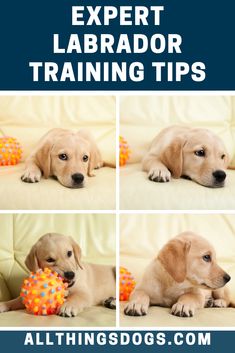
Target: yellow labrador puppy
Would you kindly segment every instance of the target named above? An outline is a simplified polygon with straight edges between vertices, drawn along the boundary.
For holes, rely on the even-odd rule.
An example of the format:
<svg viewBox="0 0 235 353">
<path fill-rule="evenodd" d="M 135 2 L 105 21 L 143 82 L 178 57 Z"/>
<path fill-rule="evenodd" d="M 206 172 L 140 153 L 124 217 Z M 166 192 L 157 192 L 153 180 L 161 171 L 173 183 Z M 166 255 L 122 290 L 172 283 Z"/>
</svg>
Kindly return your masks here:
<svg viewBox="0 0 235 353">
<path fill-rule="evenodd" d="M 157 257 L 150 263 L 145 272 L 142 279 L 130 296 L 129 302 L 124 309 L 124 314 L 132 316 L 139 316 L 146 315 L 150 305 L 156 305 L 164 307 L 170 307 L 173 315 L 184 317 L 189 317 L 194 315 L 196 309 L 207 307 L 224 307 L 233 306 L 229 298 L 228 288 L 223 288 L 230 279 L 230 277 L 216 262 L 215 250 L 207 240 L 200 236 L 190 232 L 185 232 L 172 239 L 162 248 Z"/>
<path fill-rule="evenodd" d="M 115 308 L 115 268 L 110 266 L 90 264 L 81 262 L 81 250 L 77 243 L 70 237 L 54 233 L 48 233 L 41 237 L 35 245 L 31 249 L 26 259 L 25 263 L 28 269 L 34 272 L 39 269 L 49 268 L 58 273 L 63 277 L 64 281 L 68 283 L 68 295 L 66 300 L 59 310 L 58 315 L 65 317 L 69 317 L 76 316 L 86 308 L 94 305 L 98 305 L 102 304 L 106 307 L 113 309 Z M 0 313 L 12 310 L 16 310 L 24 308 L 19 296 L 18 298 L 4 303 L 0 303 Z"/>
<path fill-rule="evenodd" d="M 206 129 L 184 127 L 180 126 L 174 126 L 165 129 L 160 132 L 153 141 L 147 154 L 144 156 L 142 164 L 143 170 L 147 172 L 149 180 L 156 182 L 169 182 L 171 177 L 176 178 L 184 177 L 192 180 L 204 186 L 211 187 L 220 187 L 224 186 L 226 175 L 225 170 L 228 166 L 228 154 L 224 145 L 220 138 L 210 131 Z"/>
<path fill-rule="evenodd" d="M 35 149 L 26 161 L 26 167 L 21 179 L 25 182 L 32 183 L 39 182 L 42 175 L 46 178 L 52 176 L 56 177 L 61 184 L 70 188 L 80 188 L 84 186 L 86 176 L 93 176 L 93 170 L 105 166 L 112 166 L 103 162 L 100 152 L 92 136 L 87 131 L 83 130 L 76 132 L 64 129 L 57 128 L 51 130 L 45 135 L 42 138 Z"/>
</svg>

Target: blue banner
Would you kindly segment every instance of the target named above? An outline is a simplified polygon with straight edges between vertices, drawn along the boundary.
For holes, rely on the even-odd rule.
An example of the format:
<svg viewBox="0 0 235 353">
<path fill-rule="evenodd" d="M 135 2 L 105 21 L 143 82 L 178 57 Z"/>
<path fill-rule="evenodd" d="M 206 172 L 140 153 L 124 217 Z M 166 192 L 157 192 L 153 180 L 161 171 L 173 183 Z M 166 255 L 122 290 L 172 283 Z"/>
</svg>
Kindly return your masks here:
<svg viewBox="0 0 235 353">
<path fill-rule="evenodd" d="M 235 80 L 234 24 L 235 2 L 231 0 L 218 1 L 192 0 L 157 0 L 121 0 L 109 2 L 102 0 L 21 0 L 10 0 L 1 2 L 0 21 L 0 43 L 1 47 L 0 64 L 0 90 L 150 90 L 235 90 Z"/>
<path fill-rule="evenodd" d="M 64 352 L 72 352 L 86 349 L 86 353 L 97 351 L 97 353 L 106 351 L 119 352 L 120 348 L 124 352 L 134 351 L 143 352 L 176 352 L 207 353 L 207 352 L 214 353 L 229 352 L 233 346 L 234 338 L 234 331 L 179 331 L 174 331 L 46 331 L 33 331 L 29 332 L 25 331 L 0 331 L 1 345 L 9 352 L 51 352 L 57 352 L 61 350 Z"/>
</svg>

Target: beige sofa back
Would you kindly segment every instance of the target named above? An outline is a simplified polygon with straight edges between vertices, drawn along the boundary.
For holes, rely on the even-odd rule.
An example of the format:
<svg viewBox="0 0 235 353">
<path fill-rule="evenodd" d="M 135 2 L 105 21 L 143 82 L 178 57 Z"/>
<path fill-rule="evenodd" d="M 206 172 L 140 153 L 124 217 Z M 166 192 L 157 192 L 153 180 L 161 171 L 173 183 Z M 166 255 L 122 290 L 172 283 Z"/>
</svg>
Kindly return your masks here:
<svg viewBox="0 0 235 353">
<path fill-rule="evenodd" d="M 114 164 L 115 160 L 115 130 L 116 124 L 115 111 L 115 97 L 111 96 L 66 96 L 4 96 L 0 97 L 0 127 L 4 134 L 17 138 L 22 145 L 24 151 L 23 160 L 27 157 L 32 149 L 40 138 L 49 130 L 57 127 L 78 130 L 82 128 L 87 128 L 94 136 L 102 153 L 104 160 Z"/>
<path fill-rule="evenodd" d="M 225 143 L 233 165 L 235 166 L 235 97 L 229 96 L 195 96 L 123 96 L 120 100 L 121 105 L 120 109 L 121 123 L 120 134 L 128 141 L 131 151 L 131 157 L 128 163 L 135 163 L 140 162 L 150 143 L 155 136 L 164 128 L 173 125 L 187 125 L 193 127 L 198 127 L 207 128 L 218 134 Z"/>
</svg>

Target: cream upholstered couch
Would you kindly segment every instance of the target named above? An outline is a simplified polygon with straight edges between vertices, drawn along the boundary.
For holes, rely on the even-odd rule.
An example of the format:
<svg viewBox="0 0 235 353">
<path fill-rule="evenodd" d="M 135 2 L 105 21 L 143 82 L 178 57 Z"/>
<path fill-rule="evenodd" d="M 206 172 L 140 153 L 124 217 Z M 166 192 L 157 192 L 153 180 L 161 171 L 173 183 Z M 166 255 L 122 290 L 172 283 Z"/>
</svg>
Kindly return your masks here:
<svg viewBox="0 0 235 353">
<path fill-rule="evenodd" d="M 126 166 L 121 168 L 120 173 L 121 178 L 120 187 L 120 203 L 121 209 L 182 209 L 235 209 L 235 172 L 229 169 L 225 187 L 218 189 L 207 188 L 185 179 L 174 179 L 169 183 L 155 183 L 148 180 L 147 174 L 142 171 L 140 163 L 152 140 L 163 128 L 173 125 L 185 125 L 193 127 L 197 127 L 208 128 L 221 137 L 225 144 L 231 158 L 232 165 L 235 166 L 235 97 L 227 96 L 126 96 L 120 98 L 120 111 L 121 119 L 120 134 L 128 141 L 131 151 L 131 157 Z"/>
<path fill-rule="evenodd" d="M 111 265 L 115 265 L 115 217 L 111 214 L 84 214 L 82 215 L 74 214 L 0 214 L 0 301 L 5 301 L 17 297 L 19 293 L 22 281 L 27 275 L 28 272 L 24 263 L 25 258 L 31 247 L 37 240 L 42 235 L 48 232 L 56 232 L 67 235 L 71 235 L 80 245 L 82 249 L 82 261 L 87 262 Z M 0 326 L 18 326 L 33 327 L 41 326 L 84 327 L 115 326 L 115 310 L 108 309 L 100 306 L 95 306 L 86 310 L 74 318 L 64 318 L 54 315 L 45 317 L 40 315 L 40 317 L 29 314 L 24 310 L 8 312 L 0 314 Z"/>
<path fill-rule="evenodd" d="M 126 267 L 134 276 L 137 283 L 140 279 L 146 266 L 157 254 L 163 245 L 172 238 L 183 231 L 190 230 L 207 238 L 213 245 L 217 254 L 217 259 L 220 266 L 229 273 L 232 279 L 228 284 L 234 302 L 235 300 L 235 219 L 234 215 L 206 214 L 133 214 L 122 214 L 120 221 L 120 265 Z M 181 318 L 170 315 L 169 308 L 151 307 L 147 316 L 139 317 L 124 316 L 123 311 L 124 304 L 122 301 L 121 305 L 120 322 L 121 326 L 128 327 L 169 327 L 173 326 L 190 327 L 198 327 L 235 326 L 235 308 L 230 308 L 222 309 L 214 308 L 198 310 L 193 318 Z"/>
<path fill-rule="evenodd" d="M 21 163 L 15 166 L 0 167 L 0 209 L 38 209 L 42 210 L 51 209 L 115 209 L 115 169 L 103 168 L 95 172 L 96 177 L 88 178 L 86 187 L 82 189 L 73 189 L 65 188 L 52 178 L 47 180 L 42 179 L 40 183 L 33 184 L 23 183 L 20 179 L 24 166 L 24 162 L 32 149 L 46 132 L 53 128 L 58 127 L 76 130 L 86 128 L 91 131 L 95 138 L 105 161 L 115 164 L 115 98 L 111 96 L 4 96 L 0 97 L 0 138 L 2 133 L 17 138 L 23 147 L 23 158 Z"/>
</svg>

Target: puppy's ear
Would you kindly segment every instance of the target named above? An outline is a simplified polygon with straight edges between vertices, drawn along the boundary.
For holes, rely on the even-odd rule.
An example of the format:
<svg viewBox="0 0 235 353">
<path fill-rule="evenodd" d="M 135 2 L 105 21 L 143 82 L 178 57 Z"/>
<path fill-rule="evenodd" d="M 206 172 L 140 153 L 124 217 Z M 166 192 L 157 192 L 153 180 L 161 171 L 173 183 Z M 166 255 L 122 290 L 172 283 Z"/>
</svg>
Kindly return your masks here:
<svg viewBox="0 0 235 353">
<path fill-rule="evenodd" d="M 225 154 L 224 163 L 225 169 L 229 168 L 230 160 L 228 153 Z"/>
<path fill-rule="evenodd" d="M 171 171 L 172 175 L 174 178 L 178 178 L 182 175 L 183 161 L 183 146 L 185 142 L 183 139 L 179 138 L 175 138 L 166 148 L 160 157 L 163 164 Z"/>
<path fill-rule="evenodd" d="M 88 176 L 95 176 L 92 173 L 93 170 L 99 168 L 103 166 L 103 163 L 100 151 L 99 150 L 95 140 L 91 133 L 85 129 L 81 129 L 77 134 L 81 136 L 89 142 L 89 147 L 90 157 L 88 163 L 89 163 L 88 168 Z"/>
<path fill-rule="evenodd" d="M 103 162 L 102 159 L 101 154 L 95 142 L 91 142 L 90 149 L 90 156 L 88 170 L 88 176 L 93 176 L 92 171 L 95 169 L 99 168 L 103 166 Z"/>
<path fill-rule="evenodd" d="M 160 252 L 158 256 L 158 258 L 161 263 L 165 269 L 176 282 L 180 283 L 184 281 L 186 277 L 187 269 L 187 255 L 191 245 L 191 243 L 186 241 L 186 242 L 177 239 L 173 239 L 166 244 Z"/>
<path fill-rule="evenodd" d="M 34 245 L 31 249 L 29 253 L 26 258 L 25 263 L 25 264 L 30 271 L 35 272 L 39 269 L 39 265 L 36 252 L 37 245 Z"/>
<path fill-rule="evenodd" d="M 72 245 L 75 258 L 77 264 L 82 270 L 83 268 L 81 262 L 81 250 L 80 246 L 76 243 L 72 237 L 69 237 Z"/>
<path fill-rule="evenodd" d="M 51 152 L 52 144 L 50 141 L 46 140 L 44 144 L 38 149 L 35 155 L 35 161 L 39 168 L 42 170 L 44 177 L 45 178 L 47 179 L 50 175 L 51 165 Z"/>
</svg>

